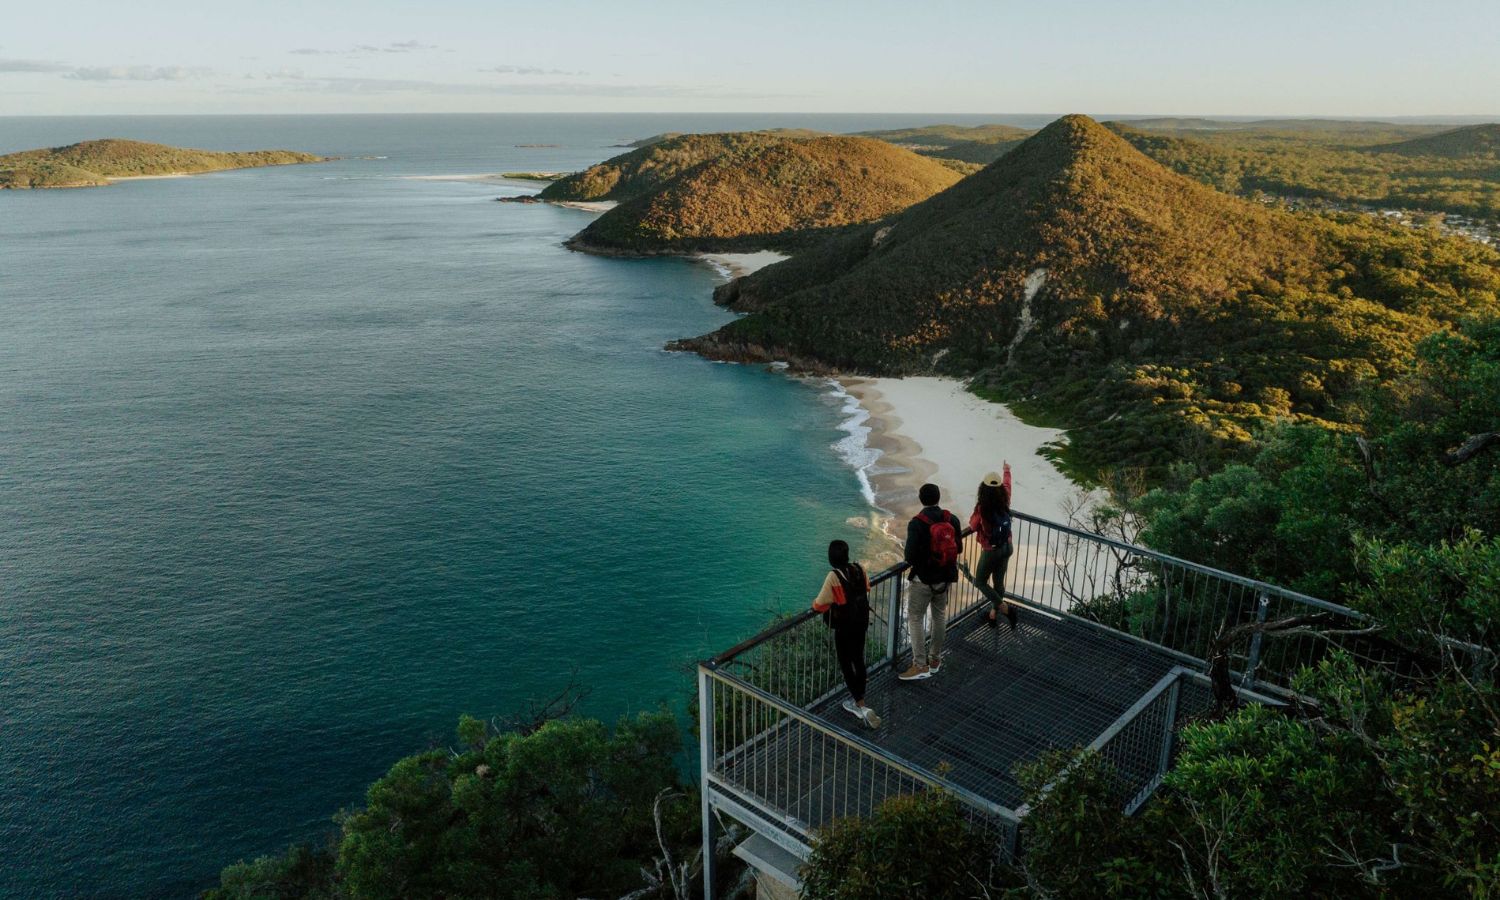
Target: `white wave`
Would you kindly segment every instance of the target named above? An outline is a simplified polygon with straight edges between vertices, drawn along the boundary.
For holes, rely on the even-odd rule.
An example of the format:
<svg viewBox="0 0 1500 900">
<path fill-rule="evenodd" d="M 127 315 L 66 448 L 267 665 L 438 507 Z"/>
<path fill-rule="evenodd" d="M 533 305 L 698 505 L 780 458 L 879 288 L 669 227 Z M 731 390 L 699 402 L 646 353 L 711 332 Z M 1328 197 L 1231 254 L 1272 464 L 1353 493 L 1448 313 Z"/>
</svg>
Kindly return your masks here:
<svg viewBox="0 0 1500 900">
<path fill-rule="evenodd" d="M 711 267 L 719 277 L 727 281 L 734 277 L 734 270 L 726 263 L 709 255 L 703 255 L 699 257 Z"/>
<path fill-rule="evenodd" d="M 848 416 L 837 427 L 847 435 L 832 445 L 839 457 L 855 471 L 863 495 L 869 505 L 876 508 L 876 497 L 870 478 L 882 451 L 869 447 L 868 440 L 871 430 L 865 423 L 870 417 L 869 412 L 836 381 L 830 380 L 831 396 L 843 401 L 841 412 Z"/>
</svg>

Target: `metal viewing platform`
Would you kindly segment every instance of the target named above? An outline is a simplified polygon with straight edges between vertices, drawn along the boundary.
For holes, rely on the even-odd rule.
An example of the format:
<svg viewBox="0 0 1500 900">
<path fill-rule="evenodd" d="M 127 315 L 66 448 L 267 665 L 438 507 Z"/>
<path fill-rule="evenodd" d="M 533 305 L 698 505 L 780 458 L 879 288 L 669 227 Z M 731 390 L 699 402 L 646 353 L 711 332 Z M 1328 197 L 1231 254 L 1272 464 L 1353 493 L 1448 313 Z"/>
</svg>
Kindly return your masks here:
<svg viewBox="0 0 1500 900">
<path fill-rule="evenodd" d="M 756 847 L 743 854 L 764 871 L 767 857 L 778 856 L 776 878 L 795 889 L 795 861 L 806 858 L 816 830 L 842 817 L 868 815 L 888 797 L 940 788 L 956 798 L 970 823 L 993 834 L 1000 854 L 1020 853 L 1025 808 L 1015 769 L 1050 750 L 1093 749 L 1112 763 L 1126 785 L 1126 812 L 1133 812 L 1147 800 L 1171 765 L 1175 733 L 1181 725 L 1213 708 L 1207 660 L 1215 637 L 1226 627 L 1314 614 L 1337 630 L 1358 633 L 1367 619 L 1349 608 L 1016 512 L 1005 595 L 1020 609 L 1018 629 L 987 626 L 988 601 L 965 576 L 949 590 L 948 633 L 941 673 L 924 681 L 899 683 L 894 675 L 910 658 L 903 605 L 907 566 L 903 563 L 871 577 L 873 621 L 865 651 L 871 674 L 867 699 L 885 721 L 870 731 L 840 706 L 846 694 L 827 627 L 811 610 L 793 616 L 698 666 L 704 860 L 709 862 L 718 812 L 754 830 Z M 1244 701 L 1276 703 L 1287 696 L 1290 675 L 1328 652 L 1329 637 L 1307 630 L 1264 643 L 1258 633 L 1229 656 L 1231 683 Z M 966 532 L 960 561 L 964 575 L 973 570 L 980 548 Z M 712 865 L 705 864 L 705 881 L 712 894 Z"/>
</svg>

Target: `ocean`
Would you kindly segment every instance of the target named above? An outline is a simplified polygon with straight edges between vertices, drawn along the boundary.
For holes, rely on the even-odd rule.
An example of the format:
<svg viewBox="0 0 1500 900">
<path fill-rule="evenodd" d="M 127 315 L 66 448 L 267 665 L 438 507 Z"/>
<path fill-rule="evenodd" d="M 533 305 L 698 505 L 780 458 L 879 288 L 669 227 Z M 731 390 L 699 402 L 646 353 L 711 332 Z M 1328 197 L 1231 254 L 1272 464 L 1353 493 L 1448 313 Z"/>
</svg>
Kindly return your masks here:
<svg viewBox="0 0 1500 900">
<path fill-rule="evenodd" d="M 0 153 L 107 136 L 217 149 L 289 148 L 345 158 L 331 163 L 127 182 L 90 190 L 0 192 L 0 897 L 188 897 L 214 883 L 222 866 L 319 837 L 397 757 L 449 741 L 460 713 L 503 716 L 576 680 L 592 689 L 578 711 L 605 719 L 664 706 L 680 713 L 692 689 L 691 661 L 757 631 L 773 612 L 803 606 L 818 586 L 828 539 L 865 540 L 869 503 L 860 409 L 828 384 L 662 351 L 666 340 L 705 332 L 731 319 L 709 296 L 722 276 L 698 260 L 605 260 L 566 251 L 560 243 L 591 220 L 582 210 L 492 202 L 523 187 L 419 177 L 579 168 L 622 151 L 613 145 L 655 133 L 789 126 L 845 131 L 929 123 L 921 116 L 445 116 L 0 118 Z"/>
</svg>

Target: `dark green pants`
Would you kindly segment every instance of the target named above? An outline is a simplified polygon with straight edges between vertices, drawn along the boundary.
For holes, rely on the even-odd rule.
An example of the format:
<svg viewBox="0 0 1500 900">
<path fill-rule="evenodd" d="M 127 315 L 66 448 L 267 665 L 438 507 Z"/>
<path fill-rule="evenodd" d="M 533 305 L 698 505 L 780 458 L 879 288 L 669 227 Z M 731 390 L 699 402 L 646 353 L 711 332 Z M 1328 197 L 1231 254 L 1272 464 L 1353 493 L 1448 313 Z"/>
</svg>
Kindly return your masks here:
<svg viewBox="0 0 1500 900">
<path fill-rule="evenodd" d="M 1004 586 L 1009 561 L 1013 553 L 1013 547 L 1008 543 L 1004 548 L 982 550 L 977 562 L 974 579 L 979 589 L 991 602 L 993 608 L 998 616 L 1004 601 Z"/>
</svg>

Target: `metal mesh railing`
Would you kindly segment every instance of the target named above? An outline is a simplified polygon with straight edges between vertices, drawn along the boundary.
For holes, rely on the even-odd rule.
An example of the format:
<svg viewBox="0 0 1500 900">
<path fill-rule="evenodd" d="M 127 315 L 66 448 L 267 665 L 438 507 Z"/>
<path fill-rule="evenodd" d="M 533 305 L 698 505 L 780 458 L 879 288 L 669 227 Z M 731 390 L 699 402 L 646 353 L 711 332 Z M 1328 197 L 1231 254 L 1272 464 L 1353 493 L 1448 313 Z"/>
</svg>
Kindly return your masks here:
<svg viewBox="0 0 1500 900">
<path fill-rule="evenodd" d="M 1250 622 L 1313 618 L 1317 625 L 1265 640 L 1258 635 L 1237 643 L 1230 660 L 1239 685 L 1286 692 L 1291 675 L 1337 646 L 1354 647 L 1366 655 L 1380 651 L 1361 634 L 1370 623 L 1352 609 L 1016 512 L 1013 519 L 1014 550 L 1005 578 L 1006 597 L 1048 614 L 1042 617 L 1112 642 L 1130 641 L 1142 658 L 1180 666 L 1147 691 L 1091 747 L 1111 762 L 1126 784 L 1129 812 L 1145 801 L 1166 773 L 1178 724 L 1211 704 L 1205 660 L 1222 630 Z M 748 821 L 794 852 L 805 852 L 815 830 L 845 816 L 866 816 L 888 798 L 938 789 L 953 794 L 972 823 L 995 834 L 1000 847 L 1014 851 L 1021 814 L 940 775 L 942 764 L 926 768 L 835 726 L 814 711 L 844 689 L 830 631 L 814 612 L 793 615 L 700 666 L 700 748 L 704 794 L 705 842 L 713 803 Z M 906 564 L 902 563 L 872 577 L 872 619 L 864 651 L 872 676 L 898 660 L 909 645 L 904 610 Z M 1070 685 L 1054 684 L 1065 673 L 1036 671 L 1037 689 L 1107 709 L 1119 700 L 1099 697 L 1087 678 Z M 967 577 L 950 589 L 946 615 L 951 624 L 980 613 L 988 599 Z M 966 709 L 953 728 L 965 734 L 978 727 L 993 743 L 1018 724 L 991 724 L 988 710 Z M 974 537 L 966 531 L 962 548 L 964 570 L 974 572 L 980 550 Z M 1114 660 L 1113 683 L 1128 684 L 1124 671 L 1145 671 L 1127 656 Z M 1017 658 L 1033 658 L 1050 643 L 1027 639 L 1028 651 Z M 952 745 L 947 752 L 988 754 L 996 749 Z M 1027 672 L 1012 672 L 1010 684 L 1030 683 Z M 944 720 L 941 714 L 923 713 L 928 723 Z M 994 782 L 969 779 L 975 788 Z M 1046 734 L 1032 742 L 1045 748 Z"/>
<path fill-rule="evenodd" d="M 1082 752 L 1095 752 L 1113 767 L 1122 789 L 1123 807 L 1126 814 L 1132 814 L 1143 805 L 1162 782 L 1170 768 L 1176 747 L 1177 734 L 1184 724 L 1205 714 L 1213 707 L 1212 685 L 1206 675 L 1180 666 L 1172 669 Z M 1267 698 L 1244 689 L 1235 689 L 1243 701 L 1264 702 Z"/>
<path fill-rule="evenodd" d="M 717 656 L 713 661 L 717 669 L 796 707 L 806 710 L 842 687 L 843 683 L 832 640 L 832 632 L 822 623 L 820 615 L 809 610 L 791 615 L 755 637 Z M 873 619 L 866 638 L 866 662 L 872 669 L 890 661 L 891 626 L 900 619 L 902 585 L 899 576 L 905 565 L 888 569 L 871 577 L 870 603 Z"/>
<path fill-rule="evenodd" d="M 700 665 L 700 746 L 706 783 L 779 834 L 790 847 L 811 845 L 813 832 L 843 817 L 868 815 L 890 798 L 940 790 L 954 796 L 968 823 L 994 835 L 999 846 L 1009 848 L 1014 845 L 1019 819 L 1012 811 L 893 756 L 882 749 L 719 669 L 712 662 Z"/>
<path fill-rule="evenodd" d="M 1175 729 L 1181 685 L 1180 673 L 1175 670 L 1169 673 L 1087 749 L 1096 752 L 1113 766 L 1124 787 L 1125 811 L 1132 814 L 1151 794 L 1165 775 L 1170 759 L 1171 739 Z"/>
<path fill-rule="evenodd" d="M 1316 622 L 1316 627 L 1280 634 L 1273 639 L 1252 636 L 1231 646 L 1232 667 L 1245 685 L 1261 685 L 1285 691 L 1292 674 L 1324 657 L 1332 647 L 1343 646 L 1367 658 L 1380 656 L 1384 649 L 1367 639 L 1368 618 L 1352 610 L 1289 590 L 1015 512 L 1013 517 L 1014 553 L 1006 581 L 1007 595 L 1024 603 L 1086 619 L 1149 642 L 1200 665 L 1213 651 L 1215 638 L 1226 629 L 1250 623 L 1305 618 Z"/>
</svg>

